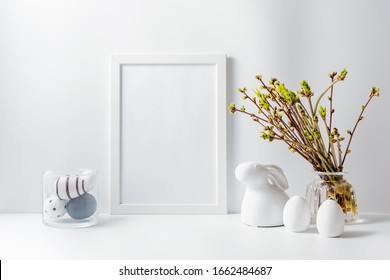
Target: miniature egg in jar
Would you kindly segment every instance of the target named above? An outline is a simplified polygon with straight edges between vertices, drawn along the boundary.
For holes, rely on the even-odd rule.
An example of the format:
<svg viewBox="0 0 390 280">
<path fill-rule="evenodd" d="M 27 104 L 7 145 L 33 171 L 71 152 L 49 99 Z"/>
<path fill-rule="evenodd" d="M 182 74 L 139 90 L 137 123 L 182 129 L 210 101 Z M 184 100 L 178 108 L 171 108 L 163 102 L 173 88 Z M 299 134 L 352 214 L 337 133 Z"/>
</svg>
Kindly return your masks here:
<svg viewBox="0 0 390 280">
<path fill-rule="evenodd" d="M 84 193 L 84 194 L 78 197 L 74 198 L 70 200 L 67 206 L 67 211 L 69 215 L 70 216 L 74 219 L 79 220 L 88 218 L 93 215 L 96 211 L 97 207 L 97 202 L 94 196 L 88 193 Z"/>
<path fill-rule="evenodd" d="M 68 201 L 67 200 L 63 200 L 59 198 L 55 195 L 52 195 L 46 199 L 44 203 L 44 207 L 43 212 L 44 210 L 44 215 L 46 215 L 50 218 L 59 218 L 65 215 L 66 211 L 67 213 L 66 206 Z"/>
</svg>

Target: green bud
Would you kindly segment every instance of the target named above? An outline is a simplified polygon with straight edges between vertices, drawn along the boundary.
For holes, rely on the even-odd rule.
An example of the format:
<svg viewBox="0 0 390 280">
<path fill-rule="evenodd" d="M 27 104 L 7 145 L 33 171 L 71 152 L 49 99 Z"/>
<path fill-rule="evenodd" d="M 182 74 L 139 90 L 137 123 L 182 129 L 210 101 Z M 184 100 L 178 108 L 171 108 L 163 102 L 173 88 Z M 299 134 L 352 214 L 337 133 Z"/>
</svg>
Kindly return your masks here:
<svg viewBox="0 0 390 280">
<path fill-rule="evenodd" d="M 264 139 L 265 140 L 269 140 L 267 141 L 272 142 L 274 139 L 275 135 L 273 131 L 272 130 L 268 130 L 270 131 L 264 132 L 265 131 L 261 132 L 260 137 Z"/>
<path fill-rule="evenodd" d="M 273 77 L 272 77 L 269 82 L 269 84 L 274 85 L 276 85 L 274 84 L 278 82 L 278 79 Z"/>
<path fill-rule="evenodd" d="M 380 88 L 376 87 L 372 87 L 372 89 L 370 93 L 370 96 L 375 96 L 379 97 L 379 94 Z"/>
<path fill-rule="evenodd" d="M 313 94 L 309 85 L 307 81 L 306 80 L 302 80 L 300 84 L 301 84 L 302 91 L 301 93 L 305 96 L 310 97 L 308 96 L 313 96 Z"/>
<path fill-rule="evenodd" d="M 286 88 L 284 84 L 279 84 L 275 86 L 276 91 L 280 94 L 289 105 L 293 105 L 297 103 L 299 101 L 299 97 L 293 92 L 290 90 Z"/>
<path fill-rule="evenodd" d="M 235 103 L 231 103 L 229 107 L 229 110 L 230 114 L 234 114 L 236 110 L 235 105 Z"/>
<path fill-rule="evenodd" d="M 319 113 L 322 119 L 325 119 L 326 115 L 326 108 L 321 106 L 319 108 Z"/>
<path fill-rule="evenodd" d="M 262 94 L 259 91 L 259 96 L 258 94 L 259 100 L 259 106 L 264 109 L 268 111 L 270 110 L 270 105 L 267 99 L 266 95 Z"/>
<path fill-rule="evenodd" d="M 320 139 L 321 137 L 321 133 L 318 131 L 316 131 L 313 133 L 316 139 Z"/>
<path fill-rule="evenodd" d="M 242 88 L 238 88 L 238 91 L 242 93 L 246 93 L 247 89 L 246 87 Z"/>
<path fill-rule="evenodd" d="M 314 140 L 313 136 L 306 130 L 304 130 L 304 134 L 307 140 L 309 140 L 311 142 L 315 141 Z"/>
<path fill-rule="evenodd" d="M 258 90 L 260 89 L 255 88 L 257 89 L 253 89 L 253 93 L 254 92 L 256 96 L 260 98 L 261 94 L 262 93 Z"/>
<path fill-rule="evenodd" d="M 344 80 L 345 79 L 348 72 L 347 71 L 345 67 L 341 72 L 339 76 L 337 77 L 341 80 Z"/>
</svg>

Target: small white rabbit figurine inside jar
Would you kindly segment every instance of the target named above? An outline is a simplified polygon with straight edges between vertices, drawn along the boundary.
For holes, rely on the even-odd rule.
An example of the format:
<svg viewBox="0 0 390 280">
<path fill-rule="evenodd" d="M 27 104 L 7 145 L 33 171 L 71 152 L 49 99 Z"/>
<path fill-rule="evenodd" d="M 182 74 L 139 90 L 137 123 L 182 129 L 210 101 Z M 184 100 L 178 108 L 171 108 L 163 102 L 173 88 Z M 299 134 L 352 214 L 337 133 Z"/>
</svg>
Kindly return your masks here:
<svg viewBox="0 0 390 280">
<path fill-rule="evenodd" d="M 281 168 L 275 165 L 264 165 L 252 162 L 245 162 L 236 167 L 235 174 L 237 179 L 246 186 L 246 188 L 241 207 L 241 216 L 243 223 L 250 226 L 266 227 L 283 226 L 283 210 L 285 205 L 289 198 L 285 191 L 288 187 L 288 182 Z"/>
</svg>

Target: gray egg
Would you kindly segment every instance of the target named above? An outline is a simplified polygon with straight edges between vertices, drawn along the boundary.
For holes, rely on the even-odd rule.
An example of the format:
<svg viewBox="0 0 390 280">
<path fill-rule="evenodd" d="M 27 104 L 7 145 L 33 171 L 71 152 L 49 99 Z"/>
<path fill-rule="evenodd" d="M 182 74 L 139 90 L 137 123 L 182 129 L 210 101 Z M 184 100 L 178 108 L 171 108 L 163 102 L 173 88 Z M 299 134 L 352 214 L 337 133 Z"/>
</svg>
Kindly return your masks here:
<svg viewBox="0 0 390 280">
<path fill-rule="evenodd" d="M 68 202 L 67 207 L 67 211 L 69 215 L 70 216 L 74 219 L 83 219 L 87 218 L 91 216 L 95 213 L 97 206 L 97 202 L 94 196 L 88 193 L 84 193 L 84 194 L 78 197 L 72 199 Z"/>
</svg>

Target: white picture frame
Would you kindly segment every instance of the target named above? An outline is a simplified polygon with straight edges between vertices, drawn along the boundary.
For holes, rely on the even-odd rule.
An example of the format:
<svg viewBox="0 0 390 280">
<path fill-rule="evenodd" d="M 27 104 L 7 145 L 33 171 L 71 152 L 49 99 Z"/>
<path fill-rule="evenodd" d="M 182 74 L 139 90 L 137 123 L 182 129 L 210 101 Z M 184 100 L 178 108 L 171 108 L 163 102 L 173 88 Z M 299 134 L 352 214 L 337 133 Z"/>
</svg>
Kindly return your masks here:
<svg viewBox="0 0 390 280">
<path fill-rule="evenodd" d="M 110 214 L 223 214 L 227 212 L 226 195 L 226 54 L 140 55 L 111 55 L 111 137 Z"/>
</svg>

